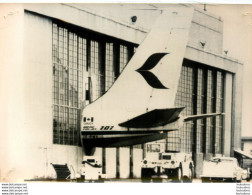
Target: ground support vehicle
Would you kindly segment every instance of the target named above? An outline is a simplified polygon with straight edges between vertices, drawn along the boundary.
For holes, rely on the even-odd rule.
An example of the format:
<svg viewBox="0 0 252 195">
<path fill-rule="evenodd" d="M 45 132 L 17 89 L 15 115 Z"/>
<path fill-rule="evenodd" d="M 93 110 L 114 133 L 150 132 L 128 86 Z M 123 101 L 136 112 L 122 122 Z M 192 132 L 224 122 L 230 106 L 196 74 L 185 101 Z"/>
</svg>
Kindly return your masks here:
<svg viewBox="0 0 252 195">
<path fill-rule="evenodd" d="M 245 170 L 240 167 L 239 166 L 236 158 L 226 157 L 215 157 L 208 161 L 204 162 L 203 167 L 203 173 L 201 176 L 202 182 L 239 182 L 243 179 L 244 171 Z"/>
<path fill-rule="evenodd" d="M 172 179 L 172 181 L 179 182 L 191 182 L 193 177 L 194 171 L 194 165 L 193 163 L 191 154 L 188 154 L 175 151 L 165 151 L 167 152 L 163 152 L 159 153 L 158 158 L 149 157 L 145 158 L 142 162 L 141 169 L 141 178 L 143 182 L 157 181 L 160 182 L 164 179 L 168 179 L 168 180 Z"/>
<path fill-rule="evenodd" d="M 252 176 L 252 157 L 251 153 L 245 151 L 239 150 L 234 150 L 234 156 L 238 161 L 240 167 L 244 169 L 242 178 L 245 180 L 250 181 L 250 180 Z"/>
<path fill-rule="evenodd" d="M 83 158 L 81 172 L 81 179 L 80 177 L 79 181 L 86 181 L 90 182 L 95 181 L 102 181 L 105 177 L 104 173 L 103 175 L 102 172 L 102 166 L 96 158 L 95 156 L 84 156 Z"/>
</svg>

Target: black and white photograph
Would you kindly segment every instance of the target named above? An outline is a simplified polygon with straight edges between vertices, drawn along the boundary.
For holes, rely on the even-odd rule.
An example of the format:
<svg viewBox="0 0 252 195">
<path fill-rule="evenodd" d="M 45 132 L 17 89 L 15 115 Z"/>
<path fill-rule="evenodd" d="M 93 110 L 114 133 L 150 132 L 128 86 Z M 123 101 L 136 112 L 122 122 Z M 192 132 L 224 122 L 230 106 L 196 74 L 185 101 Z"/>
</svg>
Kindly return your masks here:
<svg viewBox="0 0 252 195">
<path fill-rule="evenodd" d="M 0 181 L 3 185 L 7 183 L 73 183 L 78 185 L 121 183 L 161 183 L 168 186 L 180 182 L 182 187 L 187 183 L 212 183 L 239 183 L 250 184 L 252 180 L 252 48 L 252 5 L 244 4 L 146 3 L 0 3 Z"/>
</svg>

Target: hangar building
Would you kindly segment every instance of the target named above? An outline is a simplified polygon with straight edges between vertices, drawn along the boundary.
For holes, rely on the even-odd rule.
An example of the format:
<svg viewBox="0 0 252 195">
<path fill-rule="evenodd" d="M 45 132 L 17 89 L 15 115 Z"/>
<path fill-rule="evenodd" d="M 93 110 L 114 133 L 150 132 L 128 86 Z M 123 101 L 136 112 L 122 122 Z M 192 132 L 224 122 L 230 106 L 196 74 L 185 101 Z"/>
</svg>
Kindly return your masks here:
<svg viewBox="0 0 252 195">
<path fill-rule="evenodd" d="M 0 176 L 0 181 L 23 181 L 24 179 L 51 178 L 56 176 L 51 164 L 68 164 L 74 177 L 80 172 L 83 153 L 80 143 L 80 113 L 85 104 L 93 101 L 102 95 L 110 88 L 147 34 L 161 10 L 167 7 L 189 5 L 147 4 L 53 4 L 1 4 L 0 9 L 0 61 L 1 67 L 0 76 L 1 130 L 0 156 Z M 241 120 L 242 78 L 243 64 L 223 53 L 223 20 L 195 7 L 176 98 L 176 105 L 186 107 L 182 114 L 189 115 L 223 111 L 225 115 L 186 124 L 182 130 L 170 133 L 166 141 L 161 141 L 169 150 L 178 146 L 170 141 L 180 136 L 181 142 L 181 151 L 192 153 L 197 177 L 201 174 L 203 161 L 217 155 L 233 156 L 233 149 L 240 149 Z M 95 155 L 99 157 L 103 167 L 103 172 L 110 178 L 140 178 L 140 163 L 146 152 L 146 145 L 138 145 L 133 147 L 117 148 L 97 148 Z M 137 18 L 136 22 L 132 22 L 133 15 Z M 91 84 L 91 91 L 87 90 Z"/>
</svg>

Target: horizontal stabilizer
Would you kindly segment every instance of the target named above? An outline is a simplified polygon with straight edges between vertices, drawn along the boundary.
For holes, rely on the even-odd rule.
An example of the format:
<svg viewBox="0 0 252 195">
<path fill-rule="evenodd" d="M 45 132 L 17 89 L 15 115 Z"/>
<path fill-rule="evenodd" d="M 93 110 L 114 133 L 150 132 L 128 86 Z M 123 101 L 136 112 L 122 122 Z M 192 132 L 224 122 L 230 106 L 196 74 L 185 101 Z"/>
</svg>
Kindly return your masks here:
<svg viewBox="0 0 252 195">
<path fill-rule="evenodd" d="M 208 113 L 210 114 L 206 114 L 194 115 L 188 116 L 184 118 L 184 120 L 185 122 L 195 120 L 202 119 L 210 117 L 216 117 L 214 116 L 224 115 L 224 113 Z"/>
<path fill-rule="evenodd" d="M 179 115 L 184 108 L 185 107 L 181 107 L 179 108 L 160 109 L 156 109 L 143 114 L 128 120 L 129 121 L 124 122 L 119 124 L 119 126 L 130 128 L 148 128 L 162 126 L 175 121 L 179 118 Z"/>
</svg>

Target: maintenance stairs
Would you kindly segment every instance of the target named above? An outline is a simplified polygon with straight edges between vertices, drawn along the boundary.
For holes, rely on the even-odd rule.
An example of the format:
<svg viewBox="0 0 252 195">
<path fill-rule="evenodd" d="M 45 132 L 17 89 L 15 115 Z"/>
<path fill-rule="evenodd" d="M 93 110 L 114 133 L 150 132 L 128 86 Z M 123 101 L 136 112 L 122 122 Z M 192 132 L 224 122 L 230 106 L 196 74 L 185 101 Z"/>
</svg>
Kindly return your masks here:
<svg viewBox="0 0 252 195">
<path fill-rule="evenodd" d="M 57 181 L 65 181 L 69 180 L 70 182 L 71 178 L 70 175 L 71 177 L 71 173 L 70 170 L 67 165 L 67 164 L 62 165 L 56 164 L 51 164 L 53 167 L 56 173 L 57 177 Z"/>
</svg>

